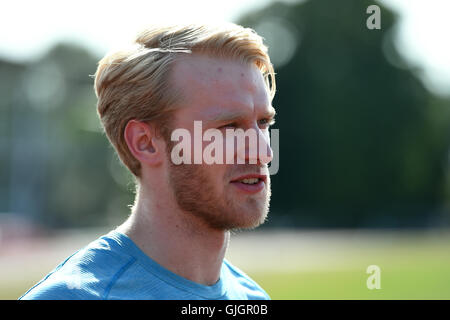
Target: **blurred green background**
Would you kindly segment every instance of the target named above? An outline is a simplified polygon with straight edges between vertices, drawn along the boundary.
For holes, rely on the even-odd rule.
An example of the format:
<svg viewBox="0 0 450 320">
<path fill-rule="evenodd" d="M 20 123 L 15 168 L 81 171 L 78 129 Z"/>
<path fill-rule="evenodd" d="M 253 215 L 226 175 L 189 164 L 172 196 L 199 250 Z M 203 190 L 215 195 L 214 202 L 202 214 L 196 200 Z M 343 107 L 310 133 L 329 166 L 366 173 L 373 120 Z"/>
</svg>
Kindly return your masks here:
<svg viewBox="0 0 450 320">
<path fill-rule="evenodd" d="M 274 299 L 450 299 L 450 293 L 450 207 L 449 147 L 450 143 L 450 93 L 437 95 L 425 86 L 419 68 L 403 58 L 402 52 L 393 35 L 399 20 L 399 14 L 375 1 L 327 0 L 269 2 L 266 7 L 244 13 L 235 22 L 253 28 L 266 39 L 277 74 L 277 94 L 273 102 L 277 110 L 276 128 L 280 130 L 280 170 L 272 178 L 273 193 L 269 221 L 257 231 L 235 235 L 229 252 L 230 259 L 259 282 Z M 55 46 L 44 55 L 27 62 L 0 61 L 0 299 L 15 299 L 72 252 L 123 221 L 134 198 L 131 176 L 120 163 L 102 131 L 96 112 L 92 76 L 100 56 L 79 45 L 65 41 Z M 366 9 L 371 3 L 381 6 L 381 30 L 368 30 Z M 366 285 L 368 266 L 375 264 L 381 268 L 381 289 L 369 290 Z"/>
</svg>

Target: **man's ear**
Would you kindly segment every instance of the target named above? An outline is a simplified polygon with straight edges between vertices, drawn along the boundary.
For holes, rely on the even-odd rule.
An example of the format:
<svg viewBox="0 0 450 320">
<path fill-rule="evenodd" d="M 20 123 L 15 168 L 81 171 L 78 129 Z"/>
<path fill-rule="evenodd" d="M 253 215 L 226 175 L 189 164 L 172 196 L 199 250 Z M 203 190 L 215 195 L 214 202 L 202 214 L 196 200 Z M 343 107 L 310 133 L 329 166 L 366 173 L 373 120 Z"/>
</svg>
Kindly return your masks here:
<svg viewBox="0 0 450 320">
<path fill-rule="evenodd" d="M 163 161 L 164 149 L 164 143 L 163 138 L 156 134 L 157 132 L 156 128 L 154 124 L 141 122 L 133 119 L 128 122 L 124 131 L 124 137 L 130 151 L 137 160 L 150 166 L 154 166 L 158 165 Z"/>
</svg>

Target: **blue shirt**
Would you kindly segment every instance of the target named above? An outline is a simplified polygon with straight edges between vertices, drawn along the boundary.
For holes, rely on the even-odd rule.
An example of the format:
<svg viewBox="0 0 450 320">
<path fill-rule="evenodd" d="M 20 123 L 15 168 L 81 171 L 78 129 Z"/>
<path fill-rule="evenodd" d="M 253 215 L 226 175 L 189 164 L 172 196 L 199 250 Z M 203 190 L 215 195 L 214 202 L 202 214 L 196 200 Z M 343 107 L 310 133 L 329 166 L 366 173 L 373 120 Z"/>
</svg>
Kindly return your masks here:
<svg viewBox="0 0 450 320">
<path fill-rule="evenodd" d="M 267 293 L 257 284 L 244 273 L 225 259 L 222 264 L 219 282 L 211 286 L 202 285 L 186 279 L 168 270 L 157 263 L 139 249 L 135 243 L 127 236 L 115 230 L 94 241 L 65 260 L 39 282 L 18 299 L 24 300 L 35 299 L 41 300 L 48 299 L 54 300 L 59 299 L 69 300 L 94 299 L 124 299 L 131 300 L 154 299 L 165 300 L 234 299 L 270 299 Z"/>
</svg>

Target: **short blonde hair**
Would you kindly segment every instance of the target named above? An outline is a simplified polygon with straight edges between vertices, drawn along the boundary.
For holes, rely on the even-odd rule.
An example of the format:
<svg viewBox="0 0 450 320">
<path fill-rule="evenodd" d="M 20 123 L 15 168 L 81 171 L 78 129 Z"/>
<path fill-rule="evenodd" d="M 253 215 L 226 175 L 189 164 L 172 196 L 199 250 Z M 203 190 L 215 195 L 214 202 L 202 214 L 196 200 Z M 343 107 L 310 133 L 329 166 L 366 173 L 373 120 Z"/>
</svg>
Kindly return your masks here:
<svg viewBox="0 0 450 320">
<path fill-rule="evenodd" d="M 140 33 L 136 39 L 133 47 L 108 54 L 99 62 L 95 77 L 95 92 L 98 98 L 97 111 L 107 137 L 116 150 L 120 159 L 127 168 L 138 178 L 141 173 L 140 163 L 130 152 L 124 137 L 124 131 L 128 122 L 133 119 L 144 121 L 153 121 L 157 124 L 160 131 L 167 126 L 170 116 L 181 96 L 181 92 L 177 91 L 169 82 L 169 77 L 172 65 L 180 55 L 195 53 L 203 53 L 217 57 L 236 59 L 242 62 L 256 65 L 261 70 L 271 98 L 275 96 L 275 73 L 262 38 L 254 30 L 230 23 L 215 26 L 202 24 L 176 25 L 149 28 Z"/>
</svg>

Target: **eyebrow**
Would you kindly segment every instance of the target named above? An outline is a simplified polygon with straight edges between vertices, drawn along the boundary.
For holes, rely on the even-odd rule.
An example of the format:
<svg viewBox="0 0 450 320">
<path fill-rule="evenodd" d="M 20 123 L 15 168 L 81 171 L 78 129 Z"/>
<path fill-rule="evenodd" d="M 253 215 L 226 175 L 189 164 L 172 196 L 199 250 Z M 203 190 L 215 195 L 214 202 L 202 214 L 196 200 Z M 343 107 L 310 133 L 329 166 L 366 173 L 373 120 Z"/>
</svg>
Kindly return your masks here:
<svg viewBox="0 0 450 320">
<path fill-rule="evenodd" d="M 205 120 L 212 122 L 232 122 L 245 117 L 247 114 L 246 112 L 238 111 L 234 112 L 223 112 L 215 115 Z M 269 110 L 265 110 L 263 114 L 262 113 L 262 118 L 267 118 L 270 120 L 274 119 L 276 112 L 274 107 L 270 106 Z"/>
</svg>

